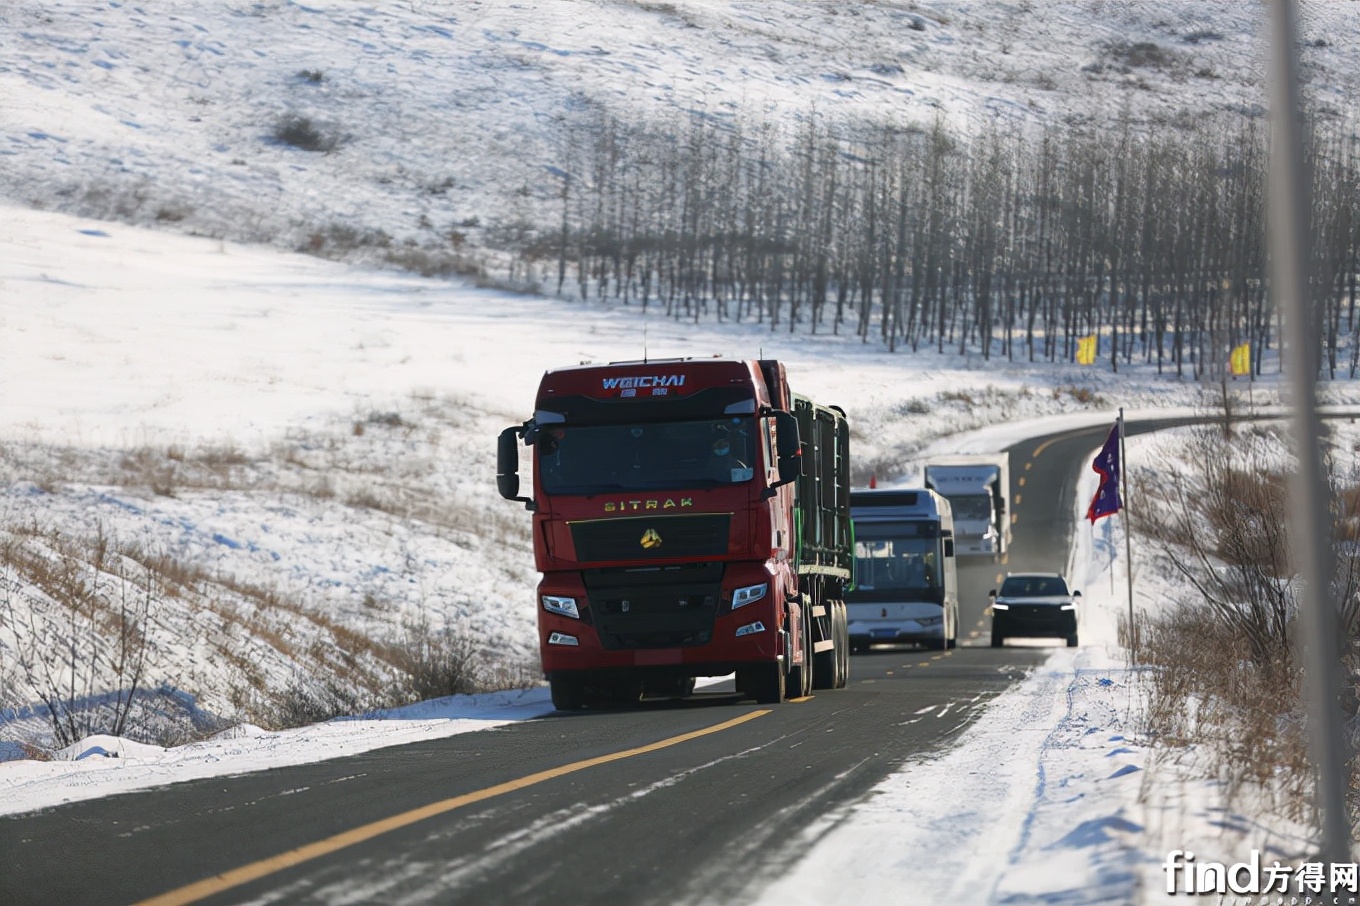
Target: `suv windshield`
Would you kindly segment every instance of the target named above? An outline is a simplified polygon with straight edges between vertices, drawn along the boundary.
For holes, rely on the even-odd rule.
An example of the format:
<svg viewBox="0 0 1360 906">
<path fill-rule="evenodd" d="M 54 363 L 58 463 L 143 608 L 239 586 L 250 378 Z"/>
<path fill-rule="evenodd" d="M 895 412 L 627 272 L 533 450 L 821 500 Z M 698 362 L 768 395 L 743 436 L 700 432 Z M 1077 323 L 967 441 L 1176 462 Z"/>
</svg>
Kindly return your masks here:
<svg viewBox="0 0 1360 906">
<path fill-rule="evenodd" d="M 1064 596 L 1069 594 L 1064 578 L 1055 576 L 1012 576 L 1005 579 L 999 593 L 1002 597 L 1037 597 Z"/>
<path fill-rule="evenodd" d="M 554 425 L 542 427 L 537 444 L 537 465 L 544 490 L 551 494 L 589 494 L 627 490 L 679 489 L 734 484 L 752 480 L 757 462 L 758 435 L 756 420 L 750 416 L 670 422 L 588 426 Z"/>
</svg>

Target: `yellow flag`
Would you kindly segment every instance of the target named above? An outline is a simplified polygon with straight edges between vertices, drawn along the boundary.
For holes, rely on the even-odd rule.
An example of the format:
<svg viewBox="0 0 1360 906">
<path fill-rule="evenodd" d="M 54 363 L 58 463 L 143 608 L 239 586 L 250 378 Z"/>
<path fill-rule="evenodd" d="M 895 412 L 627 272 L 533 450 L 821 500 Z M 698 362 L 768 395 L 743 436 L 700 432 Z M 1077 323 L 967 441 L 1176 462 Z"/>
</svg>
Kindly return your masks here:
<svg viewBox="0 0 1360 906">
<path fill-rule="evenodd" d="M 1086 365 L 1094 364 L 1097 352 L 1098 335 L 1091 335 L 1079 340 L 1076 355 L 1076 359 L 1079 364 Z"/>
<path fill-rule="evenodd" d="M 1243 343 L 1233 349 L 1230 356 L 1230 369 L 1233 376 L 1249 375 L 1251 371 L 1250 348 L 1250 343 Z"/>
</svg>

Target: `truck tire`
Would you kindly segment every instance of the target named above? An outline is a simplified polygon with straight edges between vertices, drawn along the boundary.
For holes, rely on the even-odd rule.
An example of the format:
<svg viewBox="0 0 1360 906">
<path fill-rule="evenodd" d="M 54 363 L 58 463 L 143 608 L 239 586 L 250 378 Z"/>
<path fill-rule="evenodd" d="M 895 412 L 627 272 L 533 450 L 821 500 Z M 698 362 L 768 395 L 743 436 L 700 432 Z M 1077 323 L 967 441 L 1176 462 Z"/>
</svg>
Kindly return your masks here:
<svg viewBox="0 0 1360 906">
<path fill-rule="evenodd" d="M 847 612 L 843 601 L 833 601 L 828 604 L 830 631 L 829 638 L 833 641 L 835 646 L 832 650 L 815 655 L 814 660 L 814 673 L 815 689 L 833 689 L 844 688 L 848 681 L 850 645 L 848 631 Z"/>
<path fill-rule="evenodd" d="M 786 680 L 782 662 L 772 662 L 739 667 L 736 672 L 736 680 L 738 689 L 761 704 L 778 704 L 784 700 Z"/>
<path fill-rule="evenodd" d="M 805 598 L 801 607 L 802 615 L 800 622 L 802 639 L 800 646 L 803 661 L 802 665 L 793 664 L 789 670 L 786 687 L 790 697 L 805 697 L 811 694 L 814 672 L 810 608 L 809 602 Z"/>
<path fill-rule="evenodd" d="M 1002 647 L 1004 642 L 1004 636 L 1001 634 L 994 628 L 991 634 L 991 647 L 996 648 Z"/>
<path fill-rule="evenodd" d="M 834 647 L 830 650 L 818 653 L 813 656 L 813 677 L 815 689 L 834 689 L 841 673 L 840 663 L 842 651 L 842 643 L 840 639 L 838 611 L 837 606 L 839 602 L 831 601 L 826 604 L 828 615 L 824 620 L 828 630 L 826 638 L 834 642 Z"/>
<path fill-rule="evenodd" d="M 549 680 L 552 702 L 556 710 L 565 712 L 581 710 L 584 706 L 585 702 L 584 688 L 582 683 L 574 677 L 555 676 Z"/>
<path fill-rule="evenodd" d="M 848 626 L 848 607 L 844 601 L 837 601 L 837 610 L 838 626 L 837 643 L 839 654 L 839 671 L 836 683 L 836 688 L 845 688 L 848 684 L 850 673 L 850 644 Z"/>
</svg>

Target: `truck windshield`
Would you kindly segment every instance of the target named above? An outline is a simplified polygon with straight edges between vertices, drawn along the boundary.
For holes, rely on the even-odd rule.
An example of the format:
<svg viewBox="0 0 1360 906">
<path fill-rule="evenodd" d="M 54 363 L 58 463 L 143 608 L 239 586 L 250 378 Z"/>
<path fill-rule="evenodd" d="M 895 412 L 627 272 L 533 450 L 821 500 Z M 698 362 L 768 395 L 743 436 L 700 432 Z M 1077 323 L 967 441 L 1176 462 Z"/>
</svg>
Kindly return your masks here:
<svg viewBox="0 0 1360 906">
<path fill-rule="evenodd" d="M 543 489 L 548 494 L 590 494 L 629 490 L 685 489 L 749 482 L 755 475 L 759 435 L 755 418 L 749 416 L 669 422 L 587 426 L 551 425 L 541 429 L 537 445 L 537 465 Z"/>
<path fill-rule="evenodd" d="M 918 535 L 916 525 L 882 525 L 856 524 L 855 584 L 859 591 L 912 590 L 938 589 L 941 585 L 940 559 L 937 555 L 938 536 Z"/>
<path fill-rule="evenodd" d="M 963 520 L 970 521 L 992 521 L 992 498 L 987 495 L 968 495 L 966 496 L 952 496 L 948 498 L 952 509 L 953 518 L 957 521 Z"/>
</svg>

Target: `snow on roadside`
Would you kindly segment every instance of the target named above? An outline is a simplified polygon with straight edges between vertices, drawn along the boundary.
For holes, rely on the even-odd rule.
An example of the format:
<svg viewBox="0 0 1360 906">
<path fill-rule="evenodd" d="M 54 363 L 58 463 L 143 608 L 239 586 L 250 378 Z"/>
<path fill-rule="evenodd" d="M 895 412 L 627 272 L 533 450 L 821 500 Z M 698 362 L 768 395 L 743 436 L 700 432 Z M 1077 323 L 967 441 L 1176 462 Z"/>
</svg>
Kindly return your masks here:
<svg viewBox="0 0 1360 906">
<path fill-rule="evenodd" d="M 883 904 L 907 902 L 1128 903 L 1142 857 L 1136 845 L 1141 828 L 1135 811 L 1146 750 L 1132 739 L 1132 678 L 1117 637 L 1118 616 L 1126 606 L 1123 550 L 1115 520 L 1106 519 L 1092 530 L 1077 529 L 1068 575 L 1083 594 L 1080 649 L 1058 649 L 1025 680 L 998 696 L 946 752 L 890 775 L 845 815 L 788 877 L 765 889 L 759 904 Z M 1085 508 L 1097 484 L 1092 471 L 1080 480 L 1073 517 L 1082 525 Z M 1131 456 L 1136 456 L 1137 438 L 1130 438 Z"/>
<path fill-rule="evenodd" d="M 64 750 L 52 761 L 22 761 L 0 764 L 0 815 L 20 813 L 70 802 L 161 786 L 167 783 L 309 763 L 356 754 L 384 747 L 441 738 L 541 716 L 554 711 L 546 687 L 448 698 L 281 731 L 267 731 L 251 725 L 236 726 L 207 740 L 171 748 L 149 745 L 109 736 L 92 736 Z"/>
</svg>

